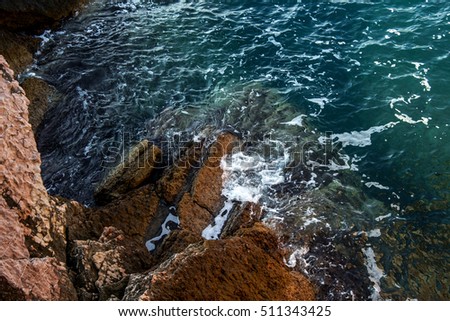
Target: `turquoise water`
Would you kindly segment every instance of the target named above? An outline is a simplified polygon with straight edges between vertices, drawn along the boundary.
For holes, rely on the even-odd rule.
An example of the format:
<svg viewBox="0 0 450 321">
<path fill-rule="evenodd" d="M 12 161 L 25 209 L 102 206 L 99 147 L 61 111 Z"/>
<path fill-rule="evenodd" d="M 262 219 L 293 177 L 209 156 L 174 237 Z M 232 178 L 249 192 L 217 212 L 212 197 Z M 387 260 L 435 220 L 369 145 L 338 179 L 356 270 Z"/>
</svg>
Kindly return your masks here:
<svg viewBox="0 0 450 321">
<path fill-rule="evenodd" d="M 58 31 L 44 33 L 42 47 L 30 72 L 46 79 L 65 94 L 64 100 L 48 114 L 40 129 L 38 145 L 42 154 L 44 181 L 50 192 L 91 203 L 93 186 L 101 180 L 104 171 L 100 165 L 111 146 L 125 146 L 147 134 L 144 126 L 166 108 L 201 107 L 210 96 L 225 95 L 241 84 L 255 83 L 278 91 L 282 100 L 294 106 L 319 136 L 327 133 L 348 156 L 352 170 L 357 172 L 366 193 L 384 203 L 392 219 L 380 228 L 386 237 L 374 241 L 378 265 L 391 281 L 381 285 L 384 298 L 403 299 L 449 299 L 448 261 L 450 154 L 449 134 L 450 96 L 447 78 L 450 73 L 450 3 L 433 1 L 389 1 L 381 3 L 334 1 L 269 1 L 240 3 L 236 1 L 179 2 L 156 4 L 144 0 L 112 1 L 95 1 Z"/>
</svg>

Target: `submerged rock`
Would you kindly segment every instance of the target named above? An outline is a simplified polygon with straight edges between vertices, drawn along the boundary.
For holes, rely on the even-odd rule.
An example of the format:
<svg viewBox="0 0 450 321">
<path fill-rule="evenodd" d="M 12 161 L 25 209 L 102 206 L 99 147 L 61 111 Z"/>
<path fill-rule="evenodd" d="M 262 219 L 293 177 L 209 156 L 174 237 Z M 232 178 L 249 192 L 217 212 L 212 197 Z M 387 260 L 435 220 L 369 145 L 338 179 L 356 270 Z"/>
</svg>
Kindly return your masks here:
<svg viewBox="0 0 450 321">
<path fill-rule="evenodd" d="M 33 53 L 37 50 L 39 46 L 40 40 L 29 35 L 16 33 L 6 30 L 2 30 L 0 27 L 0 55 L 3 55 L 16 75 L 25 71 L 26 67 L 33 62 Z"/>
<path fill-rule="evenodd" d="M 39 126 L 43 120 L 46 112 L 56 104 L 61 99 L 61 95 L 56 88 L 50 85 L 42 79 L 36 78 L 27 78 L 21 83 L 21 87 L 25 90 L 27 98 L 30 100 L 29 109 L 29 121 L 33 129 L 35 135 Z"/>
<path fill-rule="evenodd" d="M 155 167 L 160 165 L 161 150 L 147 140 L 143 140 L 131 149 L 122 161 L 111 171 L 100 185 L 96 189 L 94 196 L 98 204 L 104 204 L 142 185 L 145 181 L 149 179 Z"/>
</svg>

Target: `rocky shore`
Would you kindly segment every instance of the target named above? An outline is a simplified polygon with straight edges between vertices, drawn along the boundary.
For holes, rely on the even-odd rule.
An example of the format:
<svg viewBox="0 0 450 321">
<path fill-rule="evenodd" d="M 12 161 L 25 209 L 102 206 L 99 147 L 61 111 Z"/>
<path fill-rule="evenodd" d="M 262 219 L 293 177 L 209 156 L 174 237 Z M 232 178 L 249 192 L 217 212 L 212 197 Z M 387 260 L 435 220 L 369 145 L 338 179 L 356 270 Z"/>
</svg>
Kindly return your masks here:
<svg viewBox="0 0 450 321">
<path fill-rule="evenodd" d="M 219 240 L 205 240 L 201 233 L 214 220 L 225 203 L 221 194 L 222 174 L 220 163 L 222 156 L 240 148 L 240 139 L 231 133 L 219 133 L 213 142 L 193 142 L 172 166 L 162 169 L 157 166 L 161 153 L 158 147 L 146 141 L 130 152 L 126 164 L 120 164 L 97 190 L 97 198 L 104 206 L 96 208 L 86 208 L 76 202 L 48 195 L 40 177 L 40 159 L 28 119 L 28 100 L 5 60 L 1 56 L 1 145 L 1 225 L 0 290 L 2 300 L 281 300 L 310 300 L 315 298 L 316 289 L 301 273 L 290 270 L 283 262 L 283 254 L 277 235 L 260 221 L 262 211 L 257 204 L 245 203 L 235 205 Z M 170 225 L 167 219 L 171 214 L 179 218 Z M 145 241 L 152 242 L 151 252 L 145 245 Z M 167 235 L 161 235 L 163 230 L 169 231 Z"/>
</svg>

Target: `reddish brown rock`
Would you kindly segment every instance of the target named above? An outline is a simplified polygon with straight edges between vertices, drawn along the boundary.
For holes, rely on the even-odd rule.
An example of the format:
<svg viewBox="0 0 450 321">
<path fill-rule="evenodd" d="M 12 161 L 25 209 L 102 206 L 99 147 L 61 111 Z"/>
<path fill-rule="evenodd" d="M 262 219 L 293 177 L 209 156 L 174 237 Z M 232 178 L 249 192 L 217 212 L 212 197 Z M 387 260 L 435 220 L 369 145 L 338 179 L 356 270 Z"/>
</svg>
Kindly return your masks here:
<svg viewBox="0 0 450 321">
<path fill-rule="evenodd" d="M 313 300 L 315 296 L 315 289 L 300 273 L 290 272 L 280 259 L 281 256 L 278 251 L 278 242 L 269 242 L 277 238 L 266 228 L 260 227 L 252 232 L 246 231 L 251 237 L 245 235 L 217 241 L 206 241 L 190 245 L 186 250 L 174 256 L 146 275 L 132 275 L 124 296 L 124 300 Z M 264 247 L 260 246 L 260 242 L 264 242 Z"/>
<path fill-rule="evenodd" d="M 0 246 L 2 250 L 0 254 L 0 299 L 7 300 L 15 299 L 42 300 L 75 299 L 76 295 L 73 287 L 69 280 L 65 266 L 65 239 L 64 228 L 66 219 L 63 205 L 59 204 L 49 197 L 42 183 L 40 172 L 40 159 L 28 119 L 28 101 L 4 58 L 0 55 L 0 137 L 0 145 L 2 152 L 0 156 Z"/>
<path fill-rule="evenodd" d="M 157 184 L 157 191 L 164 200 L 170 204 L 176 203 L 182 196 L 184 192 L 190 189 L 188 178 L 199 166 L 202 152 L 202 145 L 198 143 L 195 143 L 186 149 L 186 153 L 180 157 L 180 159 L 176 162 L 174 166 L 168 167 L 164 172 Z"/>
<path fill-rule="evenodd" d="M 181 231 L 175 233 L 179 239 L 175 240 L 171 234 L 162 245 L 166 252 L 174 254 L 181 251 L 188 245 L 198 241 L 203 231 L 213 220 L 219 209 L 223 207 L 222 186 L 222 171 L 220 163 L 223 156 L 239 146 L 239 140 L 235 135 L 228 133 L 222 133 L 207 150 L 202 143 L 193 143 L 187 146 L 184 153 L 175 165 L 165 170 L 161 178 L 156 184 L 156 189 L 161 198 L 174 207 L 180 222 L 178 227 Z M 153 255 L 159 258 L 162 254 L 161 250 Z M 155 224 L 156 220 L 150 223 Z"/>
<path fill-rule="evenodd" d="M 170 204 L 175 203 L 176 199 L 187 185 L 187 178 L 191 170 L 191 168 L 187 162 L 181 161 L 178 166 L 171 167 L 167 170 L 165 172 L 163 176 L 159 181 L 157 187 L 158 193 Z"/>
<path fill-rule="evenodd" d="M 72 300 L 76 299 L 76 293 L 68 277 L 65 266 L 60 263 L 56 259 L 47 257 L 42 259 L 0 260 L 0 300 Z"/>
<path fill-rule="evenodd" d="M 0 156 L 0 194 L 10 210 L 14 211 L 21 222 L 36 222 L 34 231 L 24 228 L 24 234 L 29 237 L 31 242 L 47 247 L 51 241 L 51 235 L 52 224 L 58 225 L 58 218 L 51 215 L 52 206 L 41 178 L 40 171 L 40 156 L 37 150 L 31 126 L 28 122 L 28 112 L 27 108 L 29 101 L 25 96 L 24 92 L 14 80 L 13 74 L 4 59 L 0 55 L 0 88 L 1 98 L 0 113 L 0 133 L 2 137 L 0 144 L 2 152 Z"/>
<path fill-rule="evenodd" d="M 157 213 L 160 203 L 160 199 L 154 191 L 152 186 L 146 185 L 142 187 L 122 196 L 106 206 L 86 210 L 84 219 L 85 223 L 83 228 L 78 229 L 78 234 L 73 236 L 76 239 L 98 238 L 106 226 L 113 226 L 121 230 L 125 235 L 139 239 L 144 245 L 144 238 L 147 232 L 148 227 Z M 90 230 L 92 233 L 85 233 Z"/>
<path fill-rule="evenodd" d="M 211 213 L 214 214 L 222 207 L 223 202 L 221 193 L 222 191 L 222 177 L 223 171 L 220 166 L 221 159 L 225 155 L 231 153 L 233 149 L 239 147 L 239 138 L 230 133 L 224 133 L 219 136 L 214 144 L 210 148 L 208 158 L 200 169 L 193 183 L 192 192 L 194 202 L 206 209 Z"/>
<path fill-rule="evenodd" d="M 77 288 L 79 300 L 103 300 L 120 297 L 120 292 L 126 286 L 128 274 L 125 263 L 133 258 L 126 253 L 126 238 L 121 231 L 113 227 L 106 227 L 98 241 L 87 240 L 85 241 L 75 241 L 72 246 L 71 253 L 74 269 L 76 273 L 75 282 Z"/>
<path fill-rule="evenodd" d="M 195 203 L 193 199 L 189 193 L 185 193 L 178 205 L 178 213 L 180 221 L 180 228 L 190 231 L 197 235 L 201 236 L 202 231 L 208 226 L 213 218 L 212 214 L 206 209 L 202 207 Z"/>
<path fill-rule="evenodd" d="M 254 227 L 255 223 L 260 222 L 261 218 L 263 214 L 263 210 L 259 204 L 251 203 L 244 203 L 234 207 L 230 213 L 227 221 L 223 228 L 221 235 L 222 238 L 228 237 L 233 235 L 240 229 Z"/>
</svg>

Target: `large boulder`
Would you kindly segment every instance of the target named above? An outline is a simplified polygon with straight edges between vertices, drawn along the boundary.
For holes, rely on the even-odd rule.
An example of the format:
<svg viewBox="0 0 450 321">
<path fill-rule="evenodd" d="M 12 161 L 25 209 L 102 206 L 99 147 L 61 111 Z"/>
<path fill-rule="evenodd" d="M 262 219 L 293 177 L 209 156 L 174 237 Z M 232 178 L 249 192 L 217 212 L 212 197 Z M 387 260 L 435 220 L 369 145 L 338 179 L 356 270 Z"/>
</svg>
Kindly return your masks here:
<svg viewBox="0 0 450 321">
<path fill-rule="evenodd" d="M 315 300 L 315 289 L 304 276 L 299 273 L 289 271 L 282 261 L 276 236 L 266 227 L 258 225 L 250 229 L 241 231 L 241 235 L 222 240 L 200 242 L 191 245 L 182 252 L 162 263 L 157 269 L 146 274 L 135 274 L 130 276 L 130 280 L 124 295 L 124 300 Z"/>
</svg>

